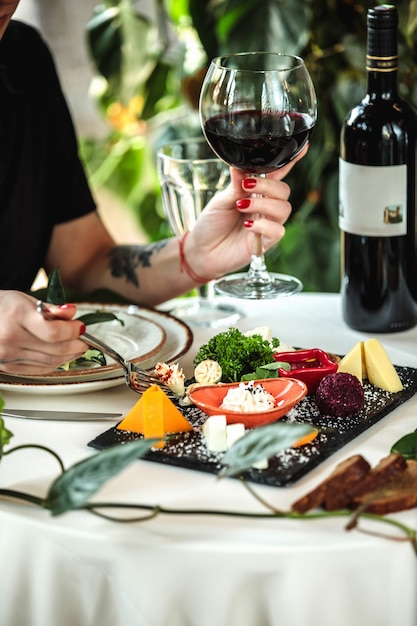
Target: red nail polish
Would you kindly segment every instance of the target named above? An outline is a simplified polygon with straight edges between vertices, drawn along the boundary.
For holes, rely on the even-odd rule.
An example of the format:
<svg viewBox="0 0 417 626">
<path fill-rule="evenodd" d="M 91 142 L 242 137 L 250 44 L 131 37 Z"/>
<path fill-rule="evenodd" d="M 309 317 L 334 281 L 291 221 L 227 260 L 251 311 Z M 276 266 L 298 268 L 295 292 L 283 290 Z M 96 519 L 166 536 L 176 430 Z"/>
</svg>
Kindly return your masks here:
<svg viewBox="0 0 417 626">
<path fill-rule="evenodd" d="M 239 209 L 246 209 L 249 207 L 251 203 L 250 199 L 246 198 L 245 198 L 237 201 L 236 202 L 236 207 Z"/>
<path fill-rule="evenodd" d="M 86 331 L 86 325 L 83 323 L 81 323 L 79 330 L 79 334 L 80 336 L 84 334 Z"/>
<path fill-rule="evenodd" d="M 257 179 L 255 178 L 247 178 L 242 181 L 242 185 L 244 189 L 253 189 L 257 184 Z"/>
<path fill-rule="evenodd" d="M 59 309 L 64 310 L 72 309 L 76 307 L 76 305 L 72 303 L 66 303 L 59 305 Z"/>
<path fill-rule="evenodd" d="M 244 223 L 243 223 L 246 228 L 250 228 L 252 227 L 254 222 L 252 221 L 254 220 L 245 220 Z"/>
</svg>

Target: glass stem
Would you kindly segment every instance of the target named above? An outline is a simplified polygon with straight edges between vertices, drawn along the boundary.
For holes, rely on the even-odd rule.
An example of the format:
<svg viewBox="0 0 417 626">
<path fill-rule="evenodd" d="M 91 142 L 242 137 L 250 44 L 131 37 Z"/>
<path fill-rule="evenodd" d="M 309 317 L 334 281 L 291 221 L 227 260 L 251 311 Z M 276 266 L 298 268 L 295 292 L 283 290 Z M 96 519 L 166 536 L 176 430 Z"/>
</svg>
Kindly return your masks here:
<svg viewBox="0 0 417 626">
<path fill-rule="evenodd" d="M 265 262 L 265 258 L 263 250 L 263 243 L 261 234 L 256 233 L 255 236 L 253 248 L 253 252 L 248 273 L 249 280 L 259 283 L 263 285 L 267 285 L 271 283 L 271 278 L 267 270 Z M 261 194 L 252 194 L 252 198 L 261 197 Z M 266 177 L 266 174 L 260 174 L 259 177 Z"/>
<path fill-rule="evenodd" d="M 206 300 L 207 302 L 212 301 L 212 300 L 214 296 L 214 281 L 211 281 L 205 284 L 201 285 L 200 284 L 197 288 L 198 294 L 200 298 Z"/>
<path fill-rule="evenodd" d="M 254 249 L 251 259 L 250 268 L 249 266 L 248 275 L 249 279 L 263 284 L 268 284 L 272 281 L 266 267 L 262 244 L 262 235 L 256 234 L 255 238 Z"/>
</svg>

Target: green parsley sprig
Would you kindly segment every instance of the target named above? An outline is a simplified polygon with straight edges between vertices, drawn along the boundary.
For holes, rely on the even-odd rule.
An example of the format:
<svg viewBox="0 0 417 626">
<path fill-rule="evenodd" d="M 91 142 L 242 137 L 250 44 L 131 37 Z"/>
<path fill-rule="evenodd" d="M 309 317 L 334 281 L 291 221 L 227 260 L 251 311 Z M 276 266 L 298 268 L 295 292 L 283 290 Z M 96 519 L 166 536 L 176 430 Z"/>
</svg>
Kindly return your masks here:
<svg viewBox="0 0 417 626">
<path fill-rule="evenodd" d="M 211 359 L 218 362 L 222 369 L 222 382 L 237 382 L 241 380 L 244 375 L 251 374 L 257 368 L 274 361 L 274 350 L 278 347 L 280 342 L 277 338 L 273 338 L 270 342 L 258 334 L 247 336 L 236 328 L 231 328 L 226 331 L 220 333 L 211 338 L 207 343 L 201 346 L 194 359 L 194 366 L 207 359 Z"/>
</svg>

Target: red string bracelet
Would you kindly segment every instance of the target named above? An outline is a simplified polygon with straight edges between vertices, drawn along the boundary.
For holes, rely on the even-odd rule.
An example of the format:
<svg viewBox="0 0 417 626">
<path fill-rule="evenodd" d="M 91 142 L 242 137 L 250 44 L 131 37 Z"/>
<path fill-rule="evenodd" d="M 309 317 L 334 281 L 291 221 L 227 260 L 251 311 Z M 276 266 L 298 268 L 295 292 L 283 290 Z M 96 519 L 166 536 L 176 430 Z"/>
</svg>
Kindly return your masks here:
<svg viewBox="0 0 417 626">
<path fill-rule="evenodd" d="M 189 234 L 188 230 L 178 241 L 179 249 L 180 265 L 180 269 L 181 273 L 186 272 L 191 279 L 195 284 L 206 284 L 211 279 L 207 279 L 200 276 L 194 271 L 187 261 L 185 257 L 184 247 L 186 238 Z"/>
</svg>

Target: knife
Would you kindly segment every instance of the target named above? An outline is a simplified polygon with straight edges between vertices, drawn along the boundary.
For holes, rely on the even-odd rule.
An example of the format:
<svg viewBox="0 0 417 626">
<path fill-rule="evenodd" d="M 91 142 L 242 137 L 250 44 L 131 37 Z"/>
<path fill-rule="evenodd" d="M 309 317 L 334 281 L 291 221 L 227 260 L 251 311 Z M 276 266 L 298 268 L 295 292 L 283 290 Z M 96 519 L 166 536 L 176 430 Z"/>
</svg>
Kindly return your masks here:
<svg viewBox="0 0 417 626">
<path fill-rule="evenodd" d="M 37 410 L 15 409 L 1 410 L 1 415 L 5 417 L 11 417 L 32 419 L 39 420 L 72 421 L 104 421 L 111 420 L 116 421 L 123 415 L 120 413 L 89 412 L 65 411 Z"/>
</svg>

